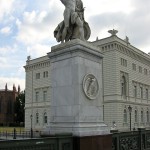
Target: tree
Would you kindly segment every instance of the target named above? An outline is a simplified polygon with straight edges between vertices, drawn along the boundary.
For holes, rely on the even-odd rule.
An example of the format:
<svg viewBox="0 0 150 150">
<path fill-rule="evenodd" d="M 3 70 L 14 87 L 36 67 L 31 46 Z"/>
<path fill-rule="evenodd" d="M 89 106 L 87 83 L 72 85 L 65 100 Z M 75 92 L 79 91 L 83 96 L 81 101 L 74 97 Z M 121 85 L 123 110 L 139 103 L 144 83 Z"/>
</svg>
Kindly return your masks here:
<svg viewBox="0 0 150 150">
<path fill-rule="evenodd" d="M 23 92 L 20 92 L 18 96 L 16 97 L 15 108 L 15 120 L 17 123 L 24 122 L 24 114 L 25 116 L 24 112 L 25 113 L 24 109 L 25 105 L 25 91 L 21 91 Z"/>
</svg>

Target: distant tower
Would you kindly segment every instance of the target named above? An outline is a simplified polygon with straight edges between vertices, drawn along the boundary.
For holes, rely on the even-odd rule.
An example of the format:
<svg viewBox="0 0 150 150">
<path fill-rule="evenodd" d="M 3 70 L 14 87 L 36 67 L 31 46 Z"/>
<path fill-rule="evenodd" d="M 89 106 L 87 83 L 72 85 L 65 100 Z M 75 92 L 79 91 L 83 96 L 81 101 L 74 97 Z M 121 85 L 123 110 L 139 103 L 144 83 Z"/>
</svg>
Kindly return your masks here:
<svg viewBox="0 0 150 150">
<path fill-rule="evenodd" d="M 16 92 L 16 88 L 14 83 L 13 86 L 13 91 Z"/>
<path fill-rule="evenodd" d="M 5 86 L 5 91 L 9 90 L 7 88 L 7 82 Z"/>
<path fill-rule="evenodd" d="M 20 85 L 18 85 L 18 95 L 20 92 Z"/>
</svg>

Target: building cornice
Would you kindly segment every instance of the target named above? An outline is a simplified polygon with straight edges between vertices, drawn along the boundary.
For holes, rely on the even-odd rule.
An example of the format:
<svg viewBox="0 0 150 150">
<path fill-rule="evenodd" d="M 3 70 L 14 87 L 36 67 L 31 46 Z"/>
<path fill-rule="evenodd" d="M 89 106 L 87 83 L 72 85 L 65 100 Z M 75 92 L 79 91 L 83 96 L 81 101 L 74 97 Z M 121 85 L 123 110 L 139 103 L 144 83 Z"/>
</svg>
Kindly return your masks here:
<svg viewBox="0 0 150 150">
<path fill-rule="evenodd" d="M 116 36 L 112 36 L 114 37 L 109 37 L 104 39 L 92 42 L 93 44 L 99 46 L 102 52 L 103 53 L 108 52 L 114 50 L 116 50 L 132 58 L 145 64 L 150 66 L 150 56 L 142 51 L 129 44 L 125 41 L 121 39 Z"/>
<path fill-rule="evenodd" d="M 120 104 L 124 104 L 128 105 L 131 104 L 135 105 L 144 106 L 150 107 L 150 104 L 146 103 L 148 104 L 142 103 L 140 103 L 128 101 L 116 100 L 108 100 L 103 102 L 105 103 L 103 104 L 108 104 L 109 103 L 110 104 L 111 103 L 116 105 L 117 103 Z"/>
<path fill-rule="evenodd" d="M 44 61 L 40 61 L 36 63 L 31 64 L 33 63 L 28 64 L 25 66 L 24 67 L 26 72 L 29 71 L 30 71 L 43 68 L 45 67 L 49 67 L 50 65 L 50 60 L 49 59 Z M 31 61 L 32 61 L 32 60 L 31 59 Z"/>
</svg>

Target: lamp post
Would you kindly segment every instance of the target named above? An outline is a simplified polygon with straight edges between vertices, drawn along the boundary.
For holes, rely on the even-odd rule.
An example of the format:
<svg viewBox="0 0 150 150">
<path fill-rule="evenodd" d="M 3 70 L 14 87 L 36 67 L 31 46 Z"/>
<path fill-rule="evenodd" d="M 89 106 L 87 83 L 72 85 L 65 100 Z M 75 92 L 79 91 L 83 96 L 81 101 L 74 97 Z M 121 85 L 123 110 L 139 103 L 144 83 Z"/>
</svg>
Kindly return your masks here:
<svg viewBox="0 0 150 150">
<path fill-rule="evenodd" d="M 33 138 L 33 134 L 32 125 L 32 121 L 33 117 L 31 113 L 30 117 L 31 121 L 31 138 Z"/>
<path fill-rule="evenodd" d="M 128 111 L 129 109 L 130 121 L 130 132 L 131 130 L 131 116 L 132 108 L 129 104 Z"/>
</svg>

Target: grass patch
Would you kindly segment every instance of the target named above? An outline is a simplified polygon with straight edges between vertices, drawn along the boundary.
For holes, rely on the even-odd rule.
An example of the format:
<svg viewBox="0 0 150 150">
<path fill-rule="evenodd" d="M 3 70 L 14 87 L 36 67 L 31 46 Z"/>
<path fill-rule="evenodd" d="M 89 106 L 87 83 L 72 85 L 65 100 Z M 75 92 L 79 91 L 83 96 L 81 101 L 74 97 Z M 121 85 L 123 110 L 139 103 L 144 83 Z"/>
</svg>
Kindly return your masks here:
<svg viewBox="0 0 150 150">
<path fill-rule="evenodd" d="M 25 131 L 25 128 L 23 127 L 4 127 L 0 127 L 0 132 L 4 132 L 11 133 L 14 131 L 14 128 L 16 129 L 16 132 L 21 132 Z"/>
</svg>

